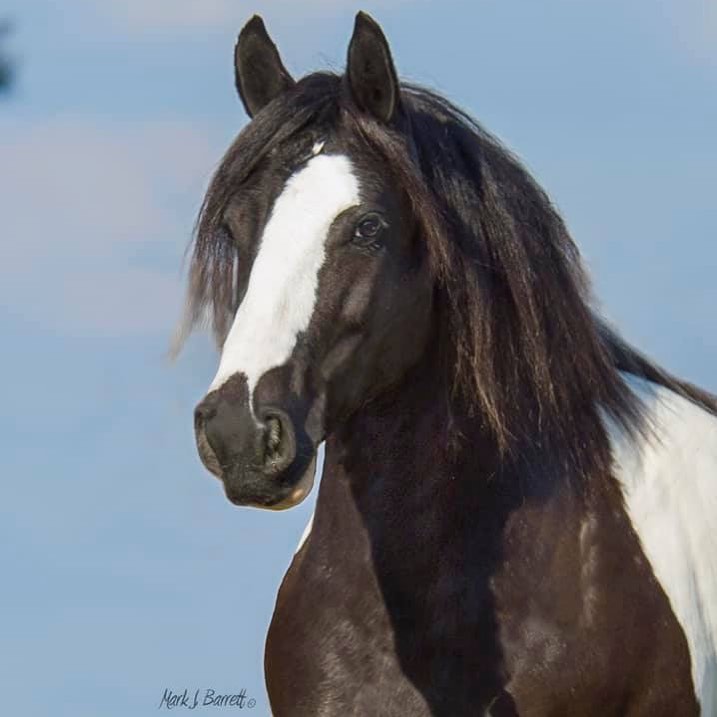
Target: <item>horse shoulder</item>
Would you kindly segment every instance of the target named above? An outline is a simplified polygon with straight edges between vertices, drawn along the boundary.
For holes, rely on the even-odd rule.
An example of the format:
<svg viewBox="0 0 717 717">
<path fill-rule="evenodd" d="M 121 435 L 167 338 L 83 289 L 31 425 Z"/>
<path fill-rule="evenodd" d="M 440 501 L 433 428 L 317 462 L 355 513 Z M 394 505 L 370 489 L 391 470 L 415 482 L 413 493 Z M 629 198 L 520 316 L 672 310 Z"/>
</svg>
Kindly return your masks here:
<svg viewBox="0 0 717 717">
<path fill-rule="evenodd" d="M 612 425 L 611 442 L 616 476 L 622 487 L 627 511 L 657 580 L 661 585 L 684 632 L 690 651 L 693 682 L 703 714 L 717 714 L 717 418 L 697 405 L 667 389 L 630 376 L 627 382 L 644 403 L 649 415 L 651 434 L 643 439 L 631 439 Z"/>
</svg>

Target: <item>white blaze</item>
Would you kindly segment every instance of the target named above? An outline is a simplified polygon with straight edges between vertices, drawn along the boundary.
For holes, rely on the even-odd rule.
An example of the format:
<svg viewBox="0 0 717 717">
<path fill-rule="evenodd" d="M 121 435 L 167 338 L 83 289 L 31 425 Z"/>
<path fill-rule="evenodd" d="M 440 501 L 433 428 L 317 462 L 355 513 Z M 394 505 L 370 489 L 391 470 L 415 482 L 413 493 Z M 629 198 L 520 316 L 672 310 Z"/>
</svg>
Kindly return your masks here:
<svg viewBox="0 0 717 717">
<path fill-rule="evenodd" d="M 219 368 L 209 390 L 216 390 L 232 376 L 239 373 L 247 376 L 250 408 L 255 386 L 264 373 L 285 363 L 292 354 L 298 334 L 308 328 L 316 304 L 318 277 L 325 255 L 325 244 L 331 224 L 341 212 L 359 203 L 359 185 L 349 158 L 341 155 L 317 155 L 292 176 L 277 199 L 265 228 L 249 279 L 247 290 L 223 347 Z"/>
<path fill-rule="evenodd" d="M 633 377 L 627 380 L 649 408 L 658 438 L 636 445 L 611 424 L 612 447 L 618 478 L 622 484 L 628 513 L 656 577 L 670 601 L 672 609 L 683 629 L 690 650 L 694 687 L 704 715 L 717 715 L 717 418 L 670 391 Z"/>
</svg>

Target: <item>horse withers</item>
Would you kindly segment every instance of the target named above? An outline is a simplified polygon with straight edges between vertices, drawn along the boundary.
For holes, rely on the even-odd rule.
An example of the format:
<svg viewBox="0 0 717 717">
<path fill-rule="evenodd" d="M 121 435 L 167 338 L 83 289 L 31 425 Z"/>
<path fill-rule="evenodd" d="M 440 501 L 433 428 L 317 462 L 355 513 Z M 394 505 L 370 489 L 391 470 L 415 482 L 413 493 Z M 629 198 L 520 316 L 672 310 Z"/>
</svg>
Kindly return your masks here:
<svg viewBox="0 0 717 717">
<path fill-rule="evenodd" d="M 312 488 L 317 447 L 325 441 L 325 463 L 313 522 L 282 583 L 267 640 L 265 665 L 270 704 L 276 717 L 331 715 L 569 715 L 717 715 L 717 399 L 663 371 L 628 345 L 594 313 L 578 251 L 546 195 L 514 157 L 466 114 L 432 91 L 399 82 L 385 36 L 371 17 L 358 14 L 344 76 L 321 72 L 293 81 L 258 16 L 244 26 L 235 49 L 236 85 L 251 120 L 228 150 L 206 194 L 194 242 L 185 330 L 210 312 L 222 353 L 218 372 L 194 416 L 199 453 L 235 505 L 285 509 L 303 500 Z"/>
</svg>

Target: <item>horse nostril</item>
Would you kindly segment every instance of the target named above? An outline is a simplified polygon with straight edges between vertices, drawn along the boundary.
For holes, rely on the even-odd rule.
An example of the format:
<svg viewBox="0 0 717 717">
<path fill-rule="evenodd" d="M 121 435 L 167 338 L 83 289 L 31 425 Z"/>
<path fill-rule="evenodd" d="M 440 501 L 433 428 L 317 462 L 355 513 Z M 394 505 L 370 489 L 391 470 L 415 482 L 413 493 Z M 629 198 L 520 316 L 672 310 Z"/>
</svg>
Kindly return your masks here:
<svg viewBox="0 0 717 717">
<path fill-rule="evenodd" d="M 295 456 L 295 444 L 291 422 L 287 416 L 279 412 L 270 411 L 264 415 L 263 456 L 265 471 L 272 473 L 279 473 L 290 465 Z"/>
<path fill-rule="evenodd" d="M 265 439 L 267 453 L 267 457 L 271 459 L 271 458 L 276 456 L 279 450 L 281 443 L 282 432 L 280 420 L 276 417 L 272 417 L 267 420 L 267 429 Z"/>
<path fill-rule="evenodd" d="M 204 427 L 207 421 L 211 420 L 216 414 L 216 408 L 214 405 L 210 405 L 205 401 L 203 401 L 195 408 L 194 417 L 195 428 L 199 429 Z"/>
<path fill-rule="evenodd" d="M 207 430 L 207 425 L 216 414 L 216 407 L 212 405 L 207 405 L 206 401 L 203 401 L 195 408 L 194 415 L 195 437 L 200 458 L 207 469 L 216 476 L 221 476 L 221 467 L 215 450 L 208 439 Z"/>
</svg>

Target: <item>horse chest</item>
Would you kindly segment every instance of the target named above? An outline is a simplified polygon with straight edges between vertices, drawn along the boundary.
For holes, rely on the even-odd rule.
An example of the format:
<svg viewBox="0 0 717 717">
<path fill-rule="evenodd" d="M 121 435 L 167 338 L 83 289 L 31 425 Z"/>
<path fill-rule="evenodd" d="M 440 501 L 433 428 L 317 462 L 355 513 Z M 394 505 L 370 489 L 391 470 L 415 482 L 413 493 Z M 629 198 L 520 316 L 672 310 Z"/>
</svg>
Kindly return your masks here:
<svg viewBox="0 0 717 717">
<path fill-rule="evenodd" d="M 267 638 L 265 663 L 267 684 L 274 717 L 353 715 L 430 715 L 425 699 L 404 673 L 394 645 L 392 626 L 377 585 L 369 573 L 354 565 L 356 585 L 349 590 L 337 586 L 337 582 L 307 563 L 306 555 L 298 555 L 283 581 Z"/>
<path fill-rule="evenodd" d="M 305 546 L 293 563 L 282 584 L 267 641 L 266 660 L 267 683 L 275 717 L 311 715 L 522 715 L 541 717 L 551 715 L 698 715 L 689 680 L 689 655 L 663 594 L 651 584 L 647 568 L 627 571 L 608 589 L 589 599 L 596 601 L 589 612 L 575 606 L 584 605 L 589 586 L 575 582 L 558 590 L 575 594 L 558 599 L 554 575 L 529 586 L 509 572 L 492 582 L 495 601 L 472 620 L 450 604 L 432 624 L 390 602 L 368 563 L 350 556 L 327 572 L 325 566 L 314 562 Z M 456 628 L 443 640 L 430 630 L 440 631 L 452 624 Z M 604 543 L 600 551 L 618 548 Z M 622 545 L 620 553 L 635 547 Z"/>
</svg>

